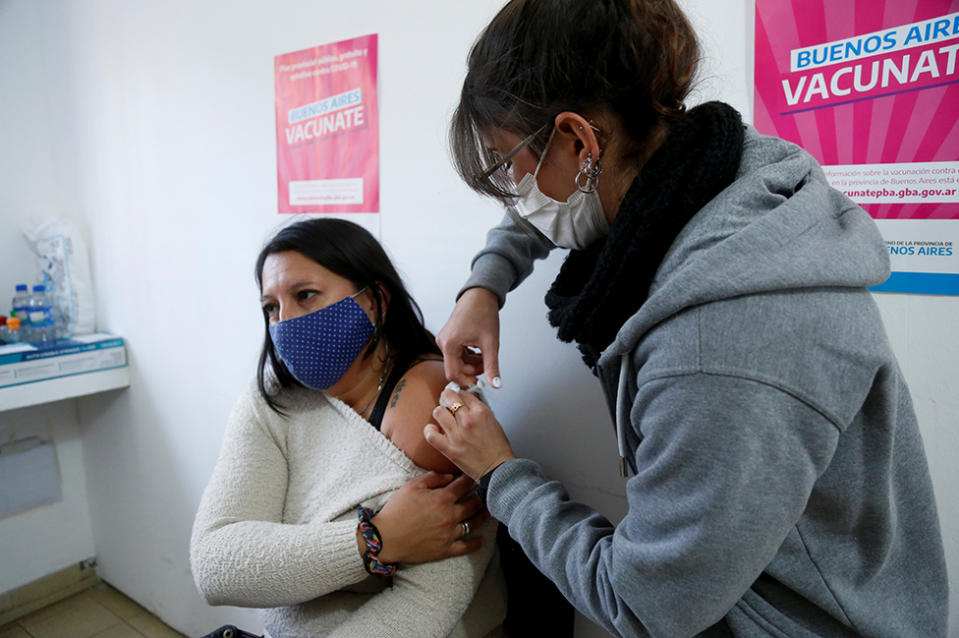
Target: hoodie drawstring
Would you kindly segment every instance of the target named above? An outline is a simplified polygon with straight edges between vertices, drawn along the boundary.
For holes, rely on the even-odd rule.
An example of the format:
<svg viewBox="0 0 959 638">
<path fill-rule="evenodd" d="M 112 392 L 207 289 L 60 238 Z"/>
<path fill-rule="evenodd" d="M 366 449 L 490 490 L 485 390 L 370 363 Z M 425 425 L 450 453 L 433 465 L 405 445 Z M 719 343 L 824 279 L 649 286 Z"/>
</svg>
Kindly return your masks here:
<svg viewBox="0 0 959 638">
<path fill-rule="evenodd" d="M 619 463 L 620 476 L 624 478 L 628 477 L 627 465 L 625 460 L 626 456 L 626 424 L 629 420 L 629 407 L 626 403 L 626 385 L 628 357 L 629 353 L 621 354 L 619 377 L 617 389 L 616 404 L 616 417 L 615 421 Z"/>
</svg>

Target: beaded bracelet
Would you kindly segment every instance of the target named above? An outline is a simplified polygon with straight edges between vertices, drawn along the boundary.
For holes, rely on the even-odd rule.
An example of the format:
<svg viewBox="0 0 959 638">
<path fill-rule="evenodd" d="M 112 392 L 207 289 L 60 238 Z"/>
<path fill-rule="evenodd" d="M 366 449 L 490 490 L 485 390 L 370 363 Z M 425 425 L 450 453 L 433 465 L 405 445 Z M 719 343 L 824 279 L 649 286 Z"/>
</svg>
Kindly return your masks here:
<svg viewBox="0 0 959 638">
<path fill-rule="evenodd" d="M 376 557 L 382 549 L 382 539 L 378 530 L 371 521 L 373 511 L 361 505 L 356 508 L 359 521 L 359 530 L 367 545 L 367 550 L 363 553 L 364 566 L 369 574 L 392 576 L 396 573 L 396 564 L 382 563 Z"/>
</svg>

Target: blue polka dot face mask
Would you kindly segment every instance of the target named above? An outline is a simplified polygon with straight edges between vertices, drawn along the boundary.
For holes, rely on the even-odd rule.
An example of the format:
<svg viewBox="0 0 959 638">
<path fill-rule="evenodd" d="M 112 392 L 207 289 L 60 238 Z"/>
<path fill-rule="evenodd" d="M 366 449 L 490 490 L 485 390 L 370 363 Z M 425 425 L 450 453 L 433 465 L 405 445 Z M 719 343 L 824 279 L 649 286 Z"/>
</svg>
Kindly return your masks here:
<svg viewBox="0 0 959 638">
<path fill-rule="evenodd" d="M 301 316 L 278 322 L 268 328 L 278 355 L 292 375 L 302 384 L 313 389 L 326 390 L 338 382 L 366 345 L 373 330 L 373 326 L 366 313 L 353 298 L 367 289 L 363 289 L 331 305 Z"/>
</svg>

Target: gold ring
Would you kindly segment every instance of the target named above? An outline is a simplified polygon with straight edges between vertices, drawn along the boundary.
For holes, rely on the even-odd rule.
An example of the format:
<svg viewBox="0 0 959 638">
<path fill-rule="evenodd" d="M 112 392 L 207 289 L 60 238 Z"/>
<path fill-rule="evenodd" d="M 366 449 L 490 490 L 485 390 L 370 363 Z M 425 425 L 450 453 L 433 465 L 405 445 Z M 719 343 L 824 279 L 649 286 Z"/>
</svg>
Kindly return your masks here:
<svg viewBox="0 0 959 638">
<path fill-rule="evenodd" d="M 460 402 L 455 402 L 450 405 L 446 406 L 449 412 L 455 417 L 455 413 L 465 405 Z"/>
</svg>

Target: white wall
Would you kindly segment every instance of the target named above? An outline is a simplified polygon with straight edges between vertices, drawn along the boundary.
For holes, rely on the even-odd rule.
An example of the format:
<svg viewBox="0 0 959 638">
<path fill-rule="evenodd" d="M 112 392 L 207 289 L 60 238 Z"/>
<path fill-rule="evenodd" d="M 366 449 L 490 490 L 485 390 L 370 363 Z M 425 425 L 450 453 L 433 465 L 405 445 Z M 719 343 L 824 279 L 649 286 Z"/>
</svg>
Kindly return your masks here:
<svg viewBox="0 0 959 638">
<path fill-rule="evenodd" d="M 0 2 L 0 314 L 8 314 L 15 283 L 38 283 L 39 271 L 36 258 L 21 233 L 21 221 L 48 214 L 62 215 L 80 224 L 74 201 L 76 193 L 75 159 L 69 139 L 73 126 L 71 118 L 64 117 L 63 106 L 72 100 L 61 90 L 53 90 L 65 80 L 64 43 L 52 35 L 61 30 L 62 12 L 46 12 L 40 2 Z M 0 413 L 0 443 L 33 435 L 50 437 L 55 443 L 63 496 L 62 501 L 21 514 L 0 519 L 0 593 L 94 556 L 95 551 L 87 497 L 82 444 L 75 401 L 63 401 L 47 405 Z"/>
<path fill-rule="evenodd" d="M 253 371 L 260 328 L 251 268 L 260 244 L 281 220 L 276 211 L 272 56 L 366 33 L 380 33 L 382 238 L 435 330 L 442 325 L 486 228 L 498 220 L 500 212 L 462 186 L 449 165 L 444 133 L 460 87 L 469 45 L 500 4 L 500 0 L 394 2 L 357 0 L 348 5 L 310 1 L 129 3 L 122 0 L 47 0 L 42 14 L 27 0 L 0 2 L 0 35 L 24 31 L 22 60 L 45 44 L 58 51 L 47 70 L 52 81 L 33 85 L 26 104 L 55 110 L 68 133 L 38 140 L 45 154 L 65 154 L 64 188 L 89 230 L 100 327 L 128 338 L 133 384 L 120 394 L 79 400 L 93 533 L 102 576 L 186 634 L 199 635 L 226 621 L 257 628 L 249 610 L 208 609 L 195 593 L 189 571 L 187 548 L 192 518 L 215 459 L 230 405 Z M 557 253 L 512 295 L 503 312 L 502 361 L 504 388 L 491 397 L 519 452 L 536 456 L 575 495 L 617 520 L 626 509 L 608 415 L 598 387 L 572 346 L 558 343 L 546 323 L 542 297 L 561 261 Z M 959 512 L 945 498 L 959 483 L 948 457 L 956 447 L 956 411 L 955 300 L 890 296 L 880 299 L 894 343 L 912 384 L 937 483 L 953 574 L 959 574 L 956 546 Z M 708 59 L 697 99 L 724 98 L 750 117 L 751 13 L 750 0 L 684 1 L 703 37 Z M 26 171 L 19 182 L 2 182 L 19 193 L 15 203 L 27 205 L 37 190 L 60 188 L 49 177 Z M 599 629 L 580 618 L 578 637 L 603 636 Z M 0 96 L 21 83 L 17 76 L 1 75 Z M 0 101 L 0 122 L 12 108 Z"/>
</svg>

